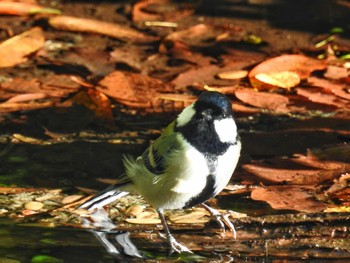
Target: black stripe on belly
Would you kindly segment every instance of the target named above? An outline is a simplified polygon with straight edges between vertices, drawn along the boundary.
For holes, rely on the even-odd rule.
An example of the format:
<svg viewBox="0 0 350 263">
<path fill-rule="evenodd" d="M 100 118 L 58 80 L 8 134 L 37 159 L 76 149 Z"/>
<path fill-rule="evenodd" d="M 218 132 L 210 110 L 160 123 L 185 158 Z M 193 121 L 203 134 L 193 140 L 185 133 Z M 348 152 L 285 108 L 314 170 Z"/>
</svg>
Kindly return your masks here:
<svg viewBox="0 0 350 263">
<path fill-rule="evenodd" d="M 185 205 L 184 208 L 188 208 L 202 203 L 213 197 L 215 194 L 215 179 L 214 175 L 210 174 L 207 177 L 207 181 L 205 186 L 201 193 L 196 196 L 191 198 Z"/>
</svg>

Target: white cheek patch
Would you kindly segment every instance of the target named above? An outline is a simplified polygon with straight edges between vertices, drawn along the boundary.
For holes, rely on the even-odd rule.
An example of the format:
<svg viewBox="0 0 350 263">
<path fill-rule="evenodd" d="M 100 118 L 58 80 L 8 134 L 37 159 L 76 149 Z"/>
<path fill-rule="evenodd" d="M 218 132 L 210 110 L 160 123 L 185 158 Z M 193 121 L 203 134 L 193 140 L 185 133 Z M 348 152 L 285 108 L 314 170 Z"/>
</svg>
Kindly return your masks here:
<svg viewBox="0 0 350 263">
<path fill-rule="evenodd" d="M 194 104 L 192 104 L 187 107 L 178 115 L 177 120 L 177 127 L 180 127 L 186 125 L 192 118 L 195 114 Z"/>
<path fill-rule="evenodd" d="M 221 142 L 232 143 L 233 143 L 236 141 L 237 133 L 237 128 L 235 123 L 233 119 L 231 118 L 227 118 L 220 120 L 216 120 L 214 121 L 214 125 L 216 132 L 218 135 Z"/>
</svg>

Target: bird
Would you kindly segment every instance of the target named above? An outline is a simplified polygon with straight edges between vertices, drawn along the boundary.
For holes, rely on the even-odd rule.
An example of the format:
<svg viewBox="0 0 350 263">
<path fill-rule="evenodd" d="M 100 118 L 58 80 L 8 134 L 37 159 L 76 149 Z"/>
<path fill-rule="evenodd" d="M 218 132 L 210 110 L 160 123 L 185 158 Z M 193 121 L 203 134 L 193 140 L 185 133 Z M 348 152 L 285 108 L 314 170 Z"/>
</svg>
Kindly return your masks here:
<svg viewBox="0 0 350 263">
<path fill-rule="evenodd" d="M 157 139 L 150 143 L 147 149 L 138 157 L 124 156 L 123 162 L 126 174 L 115 184 L 108 187 L 78 207 L 89 210 L 98 209 L 130 193 L 137 193 L 156 209 L 163 227 L 167 241 L 170 247 L 170 253 L 177 252 L 191 252 L 188 248 L 177 241 L 171 233 L 164 215 L 164 210 L 184 209 L 199 205 L 204 206 L 224 230 L 225 225 L 235 232 L 233 224 L 216 210 L 208 206 L 205 202 L 220 193 L 228 183 L 237 165 L 240 156 L 241 144 L 233 114 L 232 105 L 228 97 L 220 92 L 212 91 L 205 91 L 200 94 L 197 100 L 182 110 L 177 116 L 163 131 Z"/>
</svg>

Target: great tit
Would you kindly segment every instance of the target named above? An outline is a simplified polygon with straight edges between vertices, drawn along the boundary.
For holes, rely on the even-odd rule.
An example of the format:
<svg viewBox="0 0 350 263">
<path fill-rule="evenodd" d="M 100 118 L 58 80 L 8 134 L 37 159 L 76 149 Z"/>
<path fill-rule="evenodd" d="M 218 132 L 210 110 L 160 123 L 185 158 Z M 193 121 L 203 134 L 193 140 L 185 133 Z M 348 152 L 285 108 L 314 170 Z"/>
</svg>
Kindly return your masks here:
<svg viewBox="0 0 350 263">
<path fill-rule="evenodd" d="M 91 210 L 101 207 L 131 192 L 139 194 L 157 210 L 162 223 L 171 252 L 190 252 L 188 248 L 177 242 L 170 232 L 163 213 L 164 209 L 180 209 L 192 207 L 200 204 L 210 212 L 223 227 L 222 220 L 218 219 L 221 215 L 215 210 L 203 203 L 218 194 L 227 185 L 236 166 L 240 155 L 241 145 L 233 115 L 231 103 L 226 96 L 218 92 L 203 92 L 196 101 L 184 109 L 173 122 L 168 125 L 159 137 L 149 145 L 142 155 L 135 159 L 129 156 L 124 157 L 125 174 L 118 184 L 112 185 L 78 207 Z M 232 223 L 226 218 L 225 223 L 234 231 Z"/>
</svg>

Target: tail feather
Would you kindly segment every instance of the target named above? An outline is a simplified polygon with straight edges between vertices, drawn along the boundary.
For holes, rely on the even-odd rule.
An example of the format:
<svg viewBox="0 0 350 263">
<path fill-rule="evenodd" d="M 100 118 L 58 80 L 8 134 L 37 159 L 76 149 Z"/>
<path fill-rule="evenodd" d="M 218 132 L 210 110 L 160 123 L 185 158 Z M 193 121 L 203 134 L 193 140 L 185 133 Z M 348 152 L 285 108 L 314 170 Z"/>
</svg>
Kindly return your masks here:
<svg viewBox="0 0 350 263">
<path fill-rule="evenodd" d="M 79 206 L 78 208 L 81 209 L 93 210 L 97 208 L 100 208 L 120 198 L 130 193 L 126 191 L 122 191 L 120 186 L 119 184 L 117 185 L 112 185 L 107 188 L 91 198 Z"/>
</svg>

